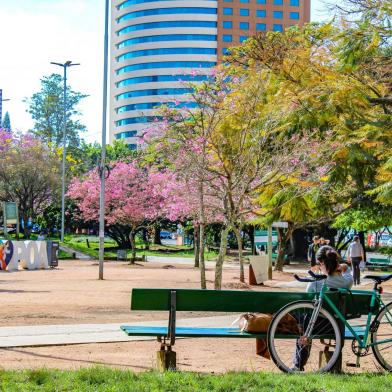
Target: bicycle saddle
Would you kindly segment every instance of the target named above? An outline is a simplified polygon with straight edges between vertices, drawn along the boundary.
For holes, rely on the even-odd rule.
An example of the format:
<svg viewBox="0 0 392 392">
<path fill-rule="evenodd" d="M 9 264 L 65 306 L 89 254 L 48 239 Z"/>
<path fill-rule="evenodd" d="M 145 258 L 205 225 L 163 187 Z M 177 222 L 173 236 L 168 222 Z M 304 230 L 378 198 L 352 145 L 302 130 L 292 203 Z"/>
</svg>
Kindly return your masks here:
<svg viewBox="0 0 392 392">
<path fill-rule="evenodd" d="M 374 281 L 378 284 L 382 284 L 380 283 L 387 281 L 392 278 L 392 274 L 389 274 L 380 276 L 374 275 L 368 275 L 364 276 L 364 279 L 370 279 Z"/>
</svg>

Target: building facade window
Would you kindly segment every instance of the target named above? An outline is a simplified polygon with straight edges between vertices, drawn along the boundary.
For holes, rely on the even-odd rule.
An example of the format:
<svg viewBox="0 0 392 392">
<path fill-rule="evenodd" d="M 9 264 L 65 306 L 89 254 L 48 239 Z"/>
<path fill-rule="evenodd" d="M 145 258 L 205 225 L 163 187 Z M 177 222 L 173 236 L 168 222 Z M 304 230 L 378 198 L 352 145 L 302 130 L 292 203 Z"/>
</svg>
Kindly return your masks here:
<svg viewBox="0 0 392 392">
<path fill-rule="evenodd" d="M 299 12 L 290 12 L 290 19 L 292 19 L 299 20 L 300 16 L 299 18 Z"/>
<path fill-rule="evenodd" d="M 282 19 L 283 17 L 283 11 L 273 11 L 273 17 L 276 19 Z"/>
<path fill-rule="evenodd" d="M 126 20 L 141 17 L 158 15 L 179 14 L 217 14 L 217 8 L 208 8 L 186 7 L 180 7 L 176 8 L 163 8 L 144 10 L 132 12 L 122 16 L 116 22 L 120 23 Z"/>
<path fill-rule="evenodd" d="M 146 3 L 158 1 L 156 0 L 129 0 L 122 3 L 118 6 L 117 7 L 118 10 L 120 10 L 129 6 L 133 5 Z M 171 1 L 169 0 L 158 0 L 161 1 Z"/>
<path fill-rule="evenodd" d="M 223 28 L 227 29 L 231 29 L 233 26 L 233 22 L 231 21 L 223 21 Z"/>
<path fill-rule="evenodd" d="M 239 39 L 240 44 L 241 43 L 245 41 L 250 37 L 247 36 L 240 36 Z"/>
<path fill-rule="evenodd" d="M 282 32 L 283 30 L 283 25 L 281 24 L 273 24 L 273 31 L 275 31 Z"/>
<path fill-rule="evenodd" d="M 155 22 L 132 25 L 118 31 L 117 32 L 118 36 L 129 33 L 129 32 L 143 30 L 159 28 L 185 27 L 198 27 L 217 28 L 217 22 L 205 21 L 166 21 L 164 22 Z"/>
<path fill-rule="evenodd" d="M 118 141 L 118 139 L 123 139 L 131 137 L 133 137 L 137 136 L 137 131 L 125 131 L 127 132 L 122 132 L 115 135 L 115 137 Z"/>
<path fill-rule="evenodd" d="M 216 54 L 216 49 L 210 48 L 159 48 L 157 49 L 149 49 L 130 52 L 124 54 L 118 57 L 116 61 L 120 62 L 130 58 L 133 58 L 145 56 L 163 55 L 178 54 L 212 54 L 210 55 Z"/>
<path fill-rule="evenodd" d="M 299 6 L 300 4 L 300 0 L 290 0 L 290 6 Z"/>
<path fill-rule="evenodd" d="M 223 37 L 223 42 L 232 42 L 232 35 L 228 35 L 224 34 Z"/>
<path fill-rule="evenodd" d="M 247 22 L 240 22 L 239 24 L 239 28 L 242 30 L 249 30 L 249 23 Z"/>
<path fill-rule="evenodd" d="M 117 88 L 126 86 L 128 85 L 144 83 L 164 82 L 177 81 L 203 81 L 208 80 L 208 75 L 153 75 L 149 76 L 142 76 L 138 77 L 128 78 L 116 83 Z"/>
<path fill-rule="evenodd" d="M 259 4 L 266 4 L 266 0 L 257 0 L 256 3 Z"/>
<path fill-rule="evenodd" d="M 240 0 L 240 3 L 248 3 L 251 1 L 247 0 Z"/>
<path fill-rule="evenodd" d="M 224 9 L 223 7 L 223 14 L 226 15 L 233 15 L 233 8 L 229 8 L 225 7 Z"/>
<path fill-rule="evenodd" d="M 191 88 L 162 88 L 158 89 L 151 89 L 139 90 L 123 93 L 116 96 L 117 100 L 126 99 L 130 98 L 146 96 L 163 95 L 180 95 L 189 93 L 193 91 Z"/>
<path fill-rule="evenodd" d="M 273 0 L 273 4 L 276 5 L 283 5 L 283 0 Z"/>
<path fill-rule="evenodd" d="M 249 9 L 240 9 L 240 13 L 239 11 L 240 16 L 249 16 L 250 12 L 249 13 Z"/>
<path fill-rule="evenodd" d="M 138 37 L 132 38 L 121 42 L 117 44 L 117 48 L 120 49 L 134 44 L 154 42 L 169 41 L 217 41 L 217 35 L 199 34 L 169 34 L 167 35 L 161 35 Z"/>
<path fill-rule="evenodd" d="M 228 55 L 230 52 L 228 48 L 222 48 L 222 54 L 224 55 Z"/>
<path fill-rule="evenodd" d="M 266 10 L 257 10 L 256 12 L 256 16 L 258 17 L 262 17 L 262 18 L 266 17 Z"/>
<path fill-rule="evenodd" d="M 116 74 L 119 75 L 128 72 L 139 70 L 149 69 L 166 68 L 210 68 L 215 66 L 217 62 L 193 61 L 167 61 L 165 62 L 161 62 L 145 63 L 129 65 L 116 70 Z"/>
<path fill-rule="evenodd" d="M 266 29 L 266 24 L 264 23 L 257 23 L 256 26 L 256 30 L 259 31 L 265 31 Z"/>
</svg>

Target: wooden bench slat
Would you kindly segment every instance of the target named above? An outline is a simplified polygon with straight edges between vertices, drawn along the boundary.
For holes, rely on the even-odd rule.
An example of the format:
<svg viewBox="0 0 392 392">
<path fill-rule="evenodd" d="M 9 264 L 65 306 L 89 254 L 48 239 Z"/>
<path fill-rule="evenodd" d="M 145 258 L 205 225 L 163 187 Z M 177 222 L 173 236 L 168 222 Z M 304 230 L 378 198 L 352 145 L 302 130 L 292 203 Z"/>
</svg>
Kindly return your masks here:
<svg viewBox="0 0 392 392">
<path fill-rule="evenodd" d="M 275 313 L 290 302 L 301 300 L 312 300 L 314 297 L 314 293 L 299 292 L 258 292 L 254 291 L 224 290 L 176 289 L 155 289 L 133 288 L 131 296 L 131 310 L 170 311 L 170 294 L 172 290 L 176 290 L 176 311 L 232 312 L 243 313 L 249 312 Z M 360 314 L 366 314 L 369 312 L 370 300 L 370 295 L 366 293 L 356 293 L 352 295 L 347 295 L 347 312 L 351 311 Z M 340 293 L 332 292 L 327 294 L 337 305 Z"/>
<path fill-rule="evenodd" d="M 188 327 L 176 327 L 176 337 L 210 337 L 233 338 L 267 338 L 267 333 L 254 334 L 254 333 L 241 332 L 238 328 L 210 328 Z M 156 337 L 161 336 L 167 336 L 168 328 L 163 326 L 121 326 L 121 328 L 128 336 L 152 336 Z M 364 333 L 364 327 L 355 327 L 354 329 L 356 333 L 363 337 Z M 354 335 L 347 329 L 345 331 L 345 339 L 354 339 Z M 289 334 L 280 337 L 283 338 L 290 338 Z"/>
</svg>

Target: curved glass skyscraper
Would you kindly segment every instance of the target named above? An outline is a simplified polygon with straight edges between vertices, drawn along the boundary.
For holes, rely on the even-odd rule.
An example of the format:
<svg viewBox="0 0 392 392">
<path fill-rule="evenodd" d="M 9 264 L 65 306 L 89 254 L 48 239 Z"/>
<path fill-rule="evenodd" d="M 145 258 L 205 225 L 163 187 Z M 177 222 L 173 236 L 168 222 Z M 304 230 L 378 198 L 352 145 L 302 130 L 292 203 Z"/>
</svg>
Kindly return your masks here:
<svg viewBox="0 0 392 392">
<path fill-rule="evenodd" d="M 156 117 L 156 108 L 163 103 L 171 105 L 187 105 L 192 107 L 185 82 L 206 79 L 212 67 L 220 61 L 227 48 L 240 43 L 260 31 L 267 30 L 281 31 L 288 26 L 309 21 L 310 15 L 310 0 L 124 0 L 112 0 L 111 42 L 110 129 L 110 140 L 123 139 L 132 149 L 137 147 L 137 137 Z"/>
<path fill-rule="evenodd" d="M 123 139 L 132 148 L 136 148 L 137 134 L 156 118 L 156 107 L 165 102 L 178 105 L 186 104 L 189 99 L 184 81 L 204 79 L 217 62 L 217 1 L 203 0 L 154 0 L 114 0 L 112 10 L 112 32 L 111 117 L 110 126 L 112 139 Z M 197 75 L 194 75 L 194 69 L 198 69 Z"/>
</svg>

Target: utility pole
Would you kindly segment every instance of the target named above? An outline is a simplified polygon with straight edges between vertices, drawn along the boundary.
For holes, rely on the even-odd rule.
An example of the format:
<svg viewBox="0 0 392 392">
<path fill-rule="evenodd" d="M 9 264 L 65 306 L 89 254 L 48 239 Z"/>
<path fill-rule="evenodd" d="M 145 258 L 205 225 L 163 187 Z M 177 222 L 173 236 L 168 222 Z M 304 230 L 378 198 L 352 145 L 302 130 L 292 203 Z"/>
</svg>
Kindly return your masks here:
<svg viewBox="0 0 392 392">
<path fill-rule="evenodd" d="M 62 176 L 61 209 L 61 242 L 64 242 L 65 222 L 65 172 L 66 150 L 66 141 L 67 119 L 67 69 L 68 67 L 80 65 L 81 64 L 76 64 L 71 61 L 68 61 L 64 63 L 51 62 L 51 64 L 59 66 L 63 68 L 63 74 L 64 72 L 63 80 L 64 84 L 63 89 L 63 141 L 62 166 Z"/>
<path fill-rule="evenodd" d="M 102 137 L 101 160 L 99 168 L 100 180 L 100 195 L 99 218 L 99 280 L 103 280 L 104 254 L 105 218 L 105 187 L 106 165 L 106 131 L 107 113 L 108 67 L 108 59 L 109 39 L 108 35 L 109 27 L 109 0 L 105 0 L 105 21 L 104 44 L 104 63 L 103 86 L 102 118 Z"/>
</svg>

